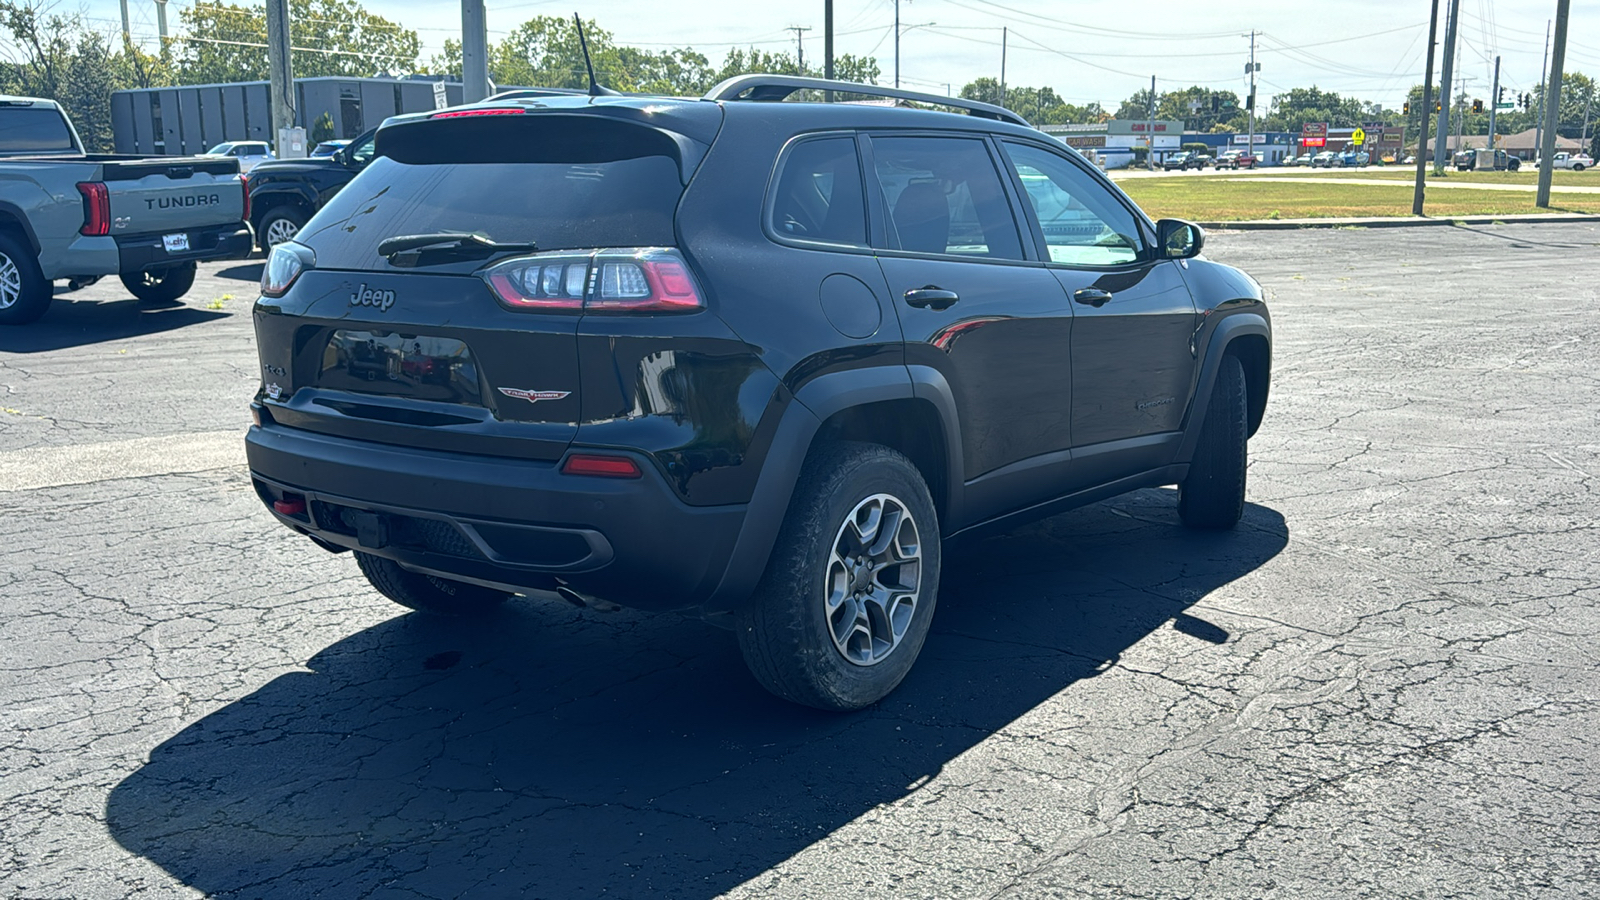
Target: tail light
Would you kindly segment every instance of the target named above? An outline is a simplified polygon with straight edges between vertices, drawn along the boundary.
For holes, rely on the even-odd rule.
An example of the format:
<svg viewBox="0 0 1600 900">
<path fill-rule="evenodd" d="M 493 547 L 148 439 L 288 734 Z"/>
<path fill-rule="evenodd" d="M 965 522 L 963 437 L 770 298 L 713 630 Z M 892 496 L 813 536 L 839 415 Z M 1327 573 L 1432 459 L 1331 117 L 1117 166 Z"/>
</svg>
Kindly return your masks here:
<svg viewBox="0 0 1600 900">
<path fill-rule="evenodd" d="M 109 236 L 110 226 L 109 191 L 106 184 L 99 182 L 85 182 L 75 185 L 83 197 L 84 211 L 84 223 L 79 232 L 86 236 Z"/>
<path fill-rule="evenodd" d="M 480 273 L 503 305 L 514 310 L 571 310 L 597 313 L 688 312 L 704 309 L 705 303 L 679 251 L 667 248 L 632 248 L 530 255 L 499 262 Z"/>
<path fill-rule="evenodd" d="M 308 247 L 290 242 L 284 242 L 273 247 L 263 268 L 261 280 L 262 295 L 273 298 L 280 297 L 288 290 L 303 271 L 315 267 L 315 253 Z"/>
</svg>

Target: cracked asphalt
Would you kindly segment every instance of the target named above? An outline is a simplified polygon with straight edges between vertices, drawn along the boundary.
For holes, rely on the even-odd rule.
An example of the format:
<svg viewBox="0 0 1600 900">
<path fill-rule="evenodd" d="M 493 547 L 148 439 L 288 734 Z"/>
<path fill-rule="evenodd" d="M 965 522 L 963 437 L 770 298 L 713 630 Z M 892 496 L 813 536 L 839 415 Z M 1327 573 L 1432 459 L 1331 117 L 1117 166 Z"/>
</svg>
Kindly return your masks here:
<svg viewBox="0 0 1600 900">
<path fill-rule="evenodd" d="M 772 700 L 745 673 L 730 635 L 692 620 L 519 600 L 484 627 L 405 614 L 367 588 L 348 556 L 330 556 L 272 522 L 250 491 L 238 443 L 256 378 L 248 310 L 258 263 L 210 265 L 182 305 L 143 309 L 104 282 L 59 302 L 38 325 L 0 333 L 0 895 L 8 898 L 883 897 L 1236 897 L 1443 898 L 1600 896 L 1600 550 L 1593 504 L 1600 459 L 1600 227 L 1569 224 L 1213 234 L 1207 252 L 1253 273 L 1270 291 L 1277 331 L 1273 399 L 1251 448 L 1250 505 L 1237 532 L 1203 536 L 1179 528 L 1170 490 L 1140 491 L 971 546 L 948 559 L 934 632 L 908 682 L 876 708 L 839 717 Z"/>
</svg>

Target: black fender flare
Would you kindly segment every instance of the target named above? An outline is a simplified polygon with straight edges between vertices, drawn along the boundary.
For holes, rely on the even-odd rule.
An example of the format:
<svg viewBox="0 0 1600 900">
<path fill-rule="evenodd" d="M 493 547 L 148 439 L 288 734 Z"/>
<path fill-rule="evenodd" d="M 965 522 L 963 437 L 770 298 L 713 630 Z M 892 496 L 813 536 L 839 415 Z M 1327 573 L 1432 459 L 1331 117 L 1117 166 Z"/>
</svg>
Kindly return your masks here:
<svg viewBox="0 0 1600 900">
<path fill-rule="evenodd" d="M 952 511 L 959 504 L 961 453 L 958 425 L 954 419 L 955 404 L 947 380 L 932 368 L 892 365 L 838 371 L 816 377 L 802 385 L 780 420 L 747 507 L 745 521 L 722 577 L 703 607 L 712 612 L 732 609 L 748 598 L 759 582 L 776 542 L 808 453 L 822 424 L 834 414 L 855 407 L 884 401 L 918 399 L 932 402 L 944 428 L 951 480 L 948 504 Z"/>
<path fill-rule="evenodd" d="M 27 217 L 20 208 L 11 203 L 0 201 L 0 228 L 14 223 L 36 255 L 41 251 L 41 246 L 32 226 Z"/>
<path fill-rule="evenodd" d="M 1222 359 L 1227 355 L 1229 344 L 1236 339 L 1248 335 L 1257 335 L 1267 339 L 1270 346 L 1271 328 L 1266 318 L 1254 312 L 1238 312 L 1225 316 L 1216 326 L 1206 344 L 1205 356 L 1196 383 L 1194 398 L 1184 429 L 1184 435 L 1175 462 L 1188 463 L 1192 458 L 1198 443 L 1202 424 L 1205 418 Z"/>
<path fill-rule="evenodd" d="M 269 184 L 251 192 L 250 199 L 252 228 L 256 228 L 270 210 L 287 202 L 303 209 L 308 217 L 318 209 L 316 193 L 307 186 L 299 184 L 275 185 Z"/>
</svg>

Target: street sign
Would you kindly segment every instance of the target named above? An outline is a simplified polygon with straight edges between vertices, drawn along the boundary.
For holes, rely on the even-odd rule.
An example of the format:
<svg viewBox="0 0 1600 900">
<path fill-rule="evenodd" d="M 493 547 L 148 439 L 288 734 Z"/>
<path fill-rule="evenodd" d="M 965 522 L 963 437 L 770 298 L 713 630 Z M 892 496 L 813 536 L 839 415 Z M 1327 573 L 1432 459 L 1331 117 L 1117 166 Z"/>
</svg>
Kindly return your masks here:
<svg viewBox="0 0 1600 900">
<path fill-rule="evenodd" d="M 433 82 L 433 97 L 435 109 L 445 109 L 448 105 L 446 84 L 443 81 Z"/>
<path fill-rule="evenodd" d="M 1515 104 L 1510 102 L 1495 103 L 1495 108 L 1498 110 L 1509 110 L 1515 108 Z"/>
<path fill-rule="evenodd" d="M 1360 128 L 1355 128 L 1351 135 L 1351 144 L 1355 146 L 1360 146 L 1365 142 L 1366 132 Z"/>
</svg>

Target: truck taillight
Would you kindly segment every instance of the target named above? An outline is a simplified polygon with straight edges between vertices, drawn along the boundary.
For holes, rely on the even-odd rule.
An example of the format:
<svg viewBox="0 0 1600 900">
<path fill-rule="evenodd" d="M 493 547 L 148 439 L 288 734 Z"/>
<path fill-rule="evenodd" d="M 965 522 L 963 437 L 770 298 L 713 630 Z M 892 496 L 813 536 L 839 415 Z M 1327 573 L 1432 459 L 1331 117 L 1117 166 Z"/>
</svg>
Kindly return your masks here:
<svg viewBox="0 0 1600 900">
<path fill-rule="evenodd" d="M 99 182 L 85 182 L 75 185 L 83 197 L 84 211 L 84 223 L 79 232 L 86 236 L 109 236 L 110 226 L 109 191 L 106 184 Z"/>
<path fill-rule="evenodd" d="M 506 260 L 484 269 L 481 275 L 504 306 L 518 311 L 565 310 L 599 313 L 689 312 L 704 309 L 705 303 L 680 253 L 671 248 L 630 248 L 538 254 Z"/>
</svg>

